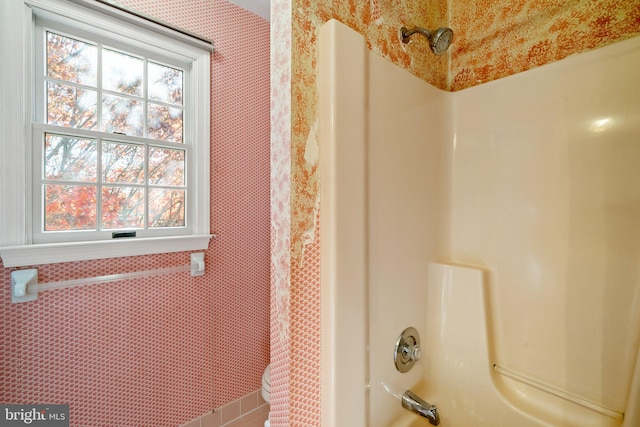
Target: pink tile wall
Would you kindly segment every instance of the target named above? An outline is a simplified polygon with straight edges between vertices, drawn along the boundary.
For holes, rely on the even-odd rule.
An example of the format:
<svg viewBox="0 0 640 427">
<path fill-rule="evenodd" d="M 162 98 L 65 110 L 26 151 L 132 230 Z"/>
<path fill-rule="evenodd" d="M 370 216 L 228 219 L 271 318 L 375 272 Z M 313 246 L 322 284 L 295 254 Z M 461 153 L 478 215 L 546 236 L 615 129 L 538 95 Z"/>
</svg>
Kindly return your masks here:
<svg viewBox="0 0 640 427">
<path fill-rule="evenodd" d="M 70 403 L 72 426 L 177 426 L 260 388 L 262 373 L 269 360 L 269 226 L 269 22 L 224 0 L 171 1 L 127 0 L 122 5 L 214 40 L 215 50 L 212 60 L 212 216 L 212 230 L 218 235 L 206 253 L 207 274 L 194 278 L 187 273 L 43 292 L 35 303 L 12 304 L 10 300 L 10 269 L 0 268 L 0 403 Z M 189 264 L 189 253 L 172 254 L 39 266 L 40 282 L 45 282 Z"/>
<path fill-rule="evenodd" d="M 320 426 L 321 414 L 320 385 L 321 353 L 320 342 L 321 338 L 320 305 L 320 243 L 319 238 L 320 232 L 319 209 L 316 215 L 316 224 L 313 241 L 305 247 L 302 263 L 292 262 L 291 298 L 290 319 L 291 339 L 289 345 L 289 350 L 291 355 L 290 380 L 290 426 Z"/>
</svg>

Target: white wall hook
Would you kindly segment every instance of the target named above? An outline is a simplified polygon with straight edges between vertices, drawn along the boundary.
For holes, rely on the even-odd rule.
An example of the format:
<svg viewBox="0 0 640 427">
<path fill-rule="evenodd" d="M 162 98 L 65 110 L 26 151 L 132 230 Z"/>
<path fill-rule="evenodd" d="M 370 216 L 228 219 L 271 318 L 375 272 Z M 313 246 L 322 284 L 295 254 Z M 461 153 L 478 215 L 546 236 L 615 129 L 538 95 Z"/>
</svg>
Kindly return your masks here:
<svg viewBox="0 0 640 427">
<path fill-rule="evenodd" d="M 38 297 L 38 269 L 24 269 L 11 272 L 12 299 L 12 303 L 24 302 L 36 300 Z"/>
<path fill-rule="evenodd" d="M 191 253 L 191 276 L 202 276 L 205 272 L 205 268 L 204 253 Z"/>
</svg>

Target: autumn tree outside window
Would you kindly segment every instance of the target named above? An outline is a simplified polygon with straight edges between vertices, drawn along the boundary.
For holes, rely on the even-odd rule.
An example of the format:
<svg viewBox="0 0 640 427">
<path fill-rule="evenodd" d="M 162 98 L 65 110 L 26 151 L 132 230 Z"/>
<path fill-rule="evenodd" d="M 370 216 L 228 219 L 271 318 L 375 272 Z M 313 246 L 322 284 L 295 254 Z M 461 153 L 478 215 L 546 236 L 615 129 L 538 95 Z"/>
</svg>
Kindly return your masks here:
<svg viewBox="0 0 640 427">
<path fill-rule="evenodd" d="M 21 252 L 33 264 L 48 262 L 24 254 L 61 245 L 77 248 L 66 260 L 86 259 L 205 248 L 209 237 L 209 51 L 194 48 L 163 34 L 145 29 L 104 13 L 105 7 L 90 0 L 74 0 L 76 4 L 62 4 L 53 0 L 26 0 L 18 7 L 3 2 L 1 13 L 15 17 L 21 23 L 22 45 L 31 47 L 23 51 L 24 87 L 28 93 L 20 101 L 29 113 L 22 139 L 9 141 L 11 129 L 3 135 L 2 144 L 17 144 L 13 159 L 20 162 L 23 157 L 26 172 L 23 199 L 25 216 L 23 237 L 0 231 L 0 252 L 6 267 L 9 252 Z M 124 231 L 135 234 L 136 243 L 113 240 Z M 88 246 L 93 242 L 94 254 L 88 255 L 76 245 Z M 4 202 L 10 192 L 3 183 L 0 194 Z M 12 29 L 1 30 L 4 38 Z M 13 133 L 21 133 L 14 124 Z M 2 99 L 4 110 L 8 100 Z"/>
</svg>

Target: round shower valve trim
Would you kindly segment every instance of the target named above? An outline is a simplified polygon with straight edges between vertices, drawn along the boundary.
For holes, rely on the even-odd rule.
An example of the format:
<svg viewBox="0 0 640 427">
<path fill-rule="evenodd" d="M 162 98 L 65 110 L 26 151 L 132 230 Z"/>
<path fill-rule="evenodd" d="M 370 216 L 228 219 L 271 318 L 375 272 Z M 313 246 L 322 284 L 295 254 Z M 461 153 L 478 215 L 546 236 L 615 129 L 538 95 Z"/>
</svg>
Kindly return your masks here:
<svg viewBox="0 0 640 427">
<path fill-rule="evenodd" d="M 409 371 L 413 366 L 417 360 L 419 360 L 422 354 L 420 343 L 420 337 L 418 331 L 412 327 L 408 327 L 399 336 L 395 346 L 394 359 L 395 366 L 398 371 L 402 373 Z"/>
</svg>

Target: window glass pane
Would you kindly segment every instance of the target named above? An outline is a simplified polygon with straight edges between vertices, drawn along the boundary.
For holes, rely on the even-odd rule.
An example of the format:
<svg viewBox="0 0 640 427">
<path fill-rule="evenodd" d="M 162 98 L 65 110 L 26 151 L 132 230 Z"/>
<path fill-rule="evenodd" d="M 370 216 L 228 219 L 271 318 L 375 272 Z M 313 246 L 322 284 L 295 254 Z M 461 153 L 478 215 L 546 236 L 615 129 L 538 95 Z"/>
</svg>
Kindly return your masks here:
<svg viewBox="0 0 640 427">
<path fill-rule="evenodd" d="M 105 142 L 103 145 L 103 154 L 102 158 L 103 172 L 103 181 L 113 183 L 127 183 L 144 184 L 144 147 L 138 145 L 110 142 Z"/>
<path fill-rule="evenodd" d="M 75 128 L 90 129 L 94 128 L 97 120 L 96 117 L 97 93 L 91 90 L 85 90 L 77 88 L 73 86 L 48 82 L 47 117 L 47 123 L 62 126 Z"/>
<path fill-rule="evenodd" d="M 96 187 L 85 185 L 69 185 L 47 184 L 44 189 L 45 195 L 45 213 L 44 230 L 49 231 L 80 230 L 96 229 Z"/>
<path fill-rule="evenodd" d="M 106 229 L 129 228 L 144 228 L 144 189 L 135 187 L 104 186 L 102 190 L 102 228 Z"/>
<path fill-rule="evenodd" d="M 102 129 L 106 132 L 118 132 L 133 136 L 143 136 L 143 113 L 142 102 L 130 98 L 108 95 L 103 95 L 102 100 Z"/>
<path fill-rule="evenodd" d="M 96 141 L 92 139 L 77 138 L 68 136 L 46 134 L 45 139 L 45 179 L 54 180 L 89 181 L 96 181 L 97 171 L 97 162 Z"/>
<path fill-rule="evenodd" d="M 107 49 L 103 49 L 102 81 L 103 89 L 138 96 L 142 96 L 144 62 L 142 59 L 114 51 Z"/>
<path fill-rule="evenodd" d="M 177 186 L 183 186 L 185 182 L 185 152 L 182 150 L 177 150 L 153 147 L 149 147 L 149 184 L 154 185 Z"/>
<path fill-rule="evenodd" d="M 95 87 L 97 82 L 97 46 L 53 33 L 47 31 L 47 76 L 53 78 Z"/>
<path fill-rule="evenodd" d="M 183 126 L 182 109 L 176 108 L 172 108 L 156 104 L 148 103 L 148 129 L 149 137 L 154 139 L 182 143 L 183 141 L 182 132 Z"/>
<path fill-rule="evenodd" d="M 185 190 L 180 190 L 149 189 L 149 217 L 148 226 L 153 228 L 166 227 L 179 227 L 185 225 Z"/>
<path fill-rule="evenodd" d="M 191 158 L 187 158 L 192 133 L 208 131 L 209 126 L 194 130 L 184 128 L 192 125 L 186 113 L 197 112 L 199 105 L 191 103 L 191 66 L 209 66 L 206 52 L 193 52 L 193 63 L 189 63 L 191 54 L 182 52 L 177 44 L 167 42 L 166 55 L 153 45 L 146 45 L 135 31 L 112 38 L 101 31 L 92 32 L 89 21 L 78 26 L 72 18 L 64 22 L 50 21 L 36 13 L 34 20 L 32 48 L 34 72 L 25 78 L 34 79 L 33 124 L 31 160 L 42 161 L 35 168 L 30 192 L 36 197 L 33 206 L 37 211 L 31 214 L 35 243 L 66 241 L 104 239 L 116 230 L 137 229 L 141 237 L 175 235 L 201 229 L 196 217 L 193 225 L 187 217 L 191 204 L 199 201 L 189 193 L 187 173 L 191 174 Z M 208 81 L 199 81 L 194 87 L 208 88 Z M 171 51 L 182 55 L 174 61 Z M 133 37 L 129 43 L 124 37 Z"/>
<path fill-rule="evenodd" d="M 181 70 L 149 62 L 148 65 L 148 75 L 149 83 L 148 95 L 149 99 L 173 104 L 182 105 L 183 95 L 183 73 Z"/>
</svg>

